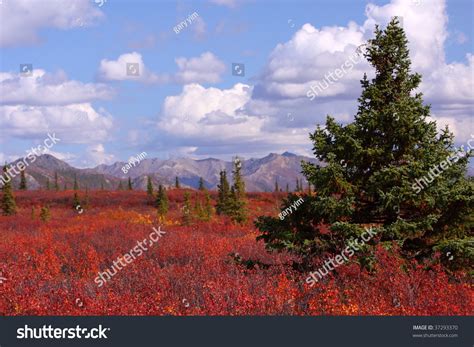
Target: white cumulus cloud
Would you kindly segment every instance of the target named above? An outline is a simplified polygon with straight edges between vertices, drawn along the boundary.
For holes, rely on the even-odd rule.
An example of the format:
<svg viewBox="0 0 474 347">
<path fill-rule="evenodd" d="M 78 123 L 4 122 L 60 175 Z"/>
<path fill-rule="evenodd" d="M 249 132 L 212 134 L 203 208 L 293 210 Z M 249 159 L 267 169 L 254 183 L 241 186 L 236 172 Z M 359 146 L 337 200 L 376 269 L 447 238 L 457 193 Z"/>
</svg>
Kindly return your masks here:
<svg viewBox="0 0 474 347">
<path fill-rule="evenodd" d="M 176 74 L 175 80 L 185 84 L 194 83 L 215 83 L 220 82 L 221 76 L 225 69 L 225 64 L 210 52 L 206 52 L 197 57 L 189 58 L 189 59 L 182 57 L 175 59 L 177 65 L 179 70 Z"/>
<path fill-rule="evenodd" d="M 92 1 L 88 0 L 70 0 L 66 1 L 60 0 L 35 1 L 31 0 L 4 0 L 0 6 L 1 29 L 0 32 L 0 47 L 15 46 L 19 46 L 27 44 L 34 44 L 41 41 L 39 34 L 40 30 L 47 28 L 54 28 L 62 30 L 66 30 L 82 26 L 88 26 L 93 24 L 104 15 Z"/>
<path fill-rule="evenodd" d="M 145 65 L 141 54 L 136 52 L 122 54 L 115 60 L 102 59 L 99 68 L 99 77 L 101 80 L 118 81 L 128 80 L 149 83 L 153 83 L 160 82 L 160 76 L 157 75 L 151 72 Z"/>
<path fill-rule="evenodd" d="M 19 104 L 28 105 L 64 105 L 85 102 L 92 100 L 105 99 L 111 98 L 114 94 L 112 89 L 108 86 L 104 84 L 86 83 L 72 80 L 68 80 L 66 75 L 62 70 L 55 73 L 48 73 L 41 69 L 34 69 L 30 76 L 23 76 L 19 73 L 10 73 L 6 72 L 0 73 L 0 89 L 1 95 L 0 100 L 0 104 L 9 105 L 15 105 Z"/>
</svg>

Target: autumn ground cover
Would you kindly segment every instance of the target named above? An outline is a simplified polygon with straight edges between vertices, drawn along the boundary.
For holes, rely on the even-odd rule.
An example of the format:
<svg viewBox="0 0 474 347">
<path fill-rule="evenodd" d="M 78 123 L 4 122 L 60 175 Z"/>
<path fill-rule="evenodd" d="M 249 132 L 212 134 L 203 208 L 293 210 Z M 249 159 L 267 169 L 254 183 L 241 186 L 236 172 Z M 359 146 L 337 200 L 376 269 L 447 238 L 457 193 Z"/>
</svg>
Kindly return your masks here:
<svg viewBox="0 0 474 347">
<path fill-rule="evenodd" d="M 14 192 L 19 212 L 13 216 L 0 216 L 0 271 L 5 279 L 0 286 L 0 315 L 13 315 L 468 315 L 473 313 L 472 290 L 465 273 L 449 273 L 438 263 L 428 265 L 403 261 L 394 250 L 388 251 L 378 246 L 376 252 L 378 261 L 373 272 L 361 271 L 354 258 L 351 262 L 338 268 L 312 287 L 305 283 L 307 273 L 297 272 L 291 266 L 294 256 L 284 253 L 268 253 L 262 241 L 257 242 L 258 231 L 251 222 L 259 215 L 278 215 L 281 197 L 286 194 L 258 193 L 247 194 L 248 222 L 243 225 L 237 225 L 222 217 L 214 215 L 209 222 L 194 222 L 189 225 L 182 225 L 183 190 L 175 189 L 168 192 L 170 207 L 166 220 L 159 222 L 155 208 L 143 191 L 89 191 L 89 205 L 82 214 L 72 208 L 72 192 L 32 191 Z M 156 243 L 99 289 L 94 280 L 98 273 L 111 266 L 112 262 L 150 234 L 158 226 L 167 233 Z M 40 208 L 47 205 L 50 209 L 51 217 L 46 223 L 39 218 Z M 203 197 L 201 192 L 191 191 L 191 197 Z"/>
</svg>

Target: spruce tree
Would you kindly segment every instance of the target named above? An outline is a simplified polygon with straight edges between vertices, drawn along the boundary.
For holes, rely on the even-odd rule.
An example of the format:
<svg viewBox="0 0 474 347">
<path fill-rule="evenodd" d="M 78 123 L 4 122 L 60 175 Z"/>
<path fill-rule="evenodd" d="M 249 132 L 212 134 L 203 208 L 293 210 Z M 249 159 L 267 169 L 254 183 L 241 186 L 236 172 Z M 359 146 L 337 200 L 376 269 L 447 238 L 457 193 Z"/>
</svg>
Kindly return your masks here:
<svg viewBox="0 0 474 347">
<path fill-rule="evenodd" d="M 50 213 L 50 209 L 48 205 L 45 205 L 47 206 L 42 207 L 40 211 L 40 217 L 41 221 L 46 222 L 50 219 L 51 215 Z"/>
<path fill-rule="evenodd" d="M 54 177 L 54 188 L 56 191 L 60 191 L 59 190 L 58 175 L 56 171 Z"/>
<path fill-rule="evenodd" d="M 150 176 L 147 176 L 147 192 L 148 196 L 153 196 L 154 194 L 154 190 L 151 178 Z"/>
<path fill-rule="evenodd" d="M 165 188 L 160 184 L 158 188 L 158 191 L 156 199 L 156 206 L 158 211 L 157 211 L 160 218 L 160 220 L 165 218 L 166 215 L 168 211 L 169 206 L 168 199 Z"/>
<path fill-rule="evenodd" d="M 299 182 L 298 178 L 296 178 L 296 183 L 295 192 L 299 192 L 300 191 Z"/>
<path fill-rule="evenodd" d="M 286 187 L 286 193 L 289 193 L 289 185 L 287 182 Z"/>
<path fill-rule="evenodd" d="M 243 179 L 241 171 L 242 169 L 242 163 L 240 159 L 241 158 L 236 157 L 234 161 L 233 175 L 233 179 L 234 181 L 233 185 L 236 195 L 238 199 L 245 199 L 245 183 Z"/>
<path fill-rule="evenodd" d="M 180 188 L 180 184 L 179 179 L 176 175 L 175 180 L 175 188 L 178 189 Z"/>
<path fill-rule="evenodd" d="M 374 39 L 370 40 L 365 56 L 375 70 L 375 77 L 371 81 L 364 75 L 358 109 L 354 122 L 346 125 L 339 124 L 329 115 L 324 128 L 318 127 L 311 136 L 315 157 L 326 165 L 303 163 L 303 172 L 308 181 L 318 189 L 318 195 L 304 196 L 304 202 L 297 211 L 282 220 L 270 217 L 259 217 L 256 225 L 262 232 L 261 237 L 269 249 L 287 249 L 303 256 L 303 260 L 309 260 L 312 255 L 339 251 L 351 240 L 359 238 L 365 227 L 372 225 L 376 231 L 376 241 L 388 247 L 395 241 L 400 245 L 402 254 L 407 257 L 421 259 L 432 256 L 434 251 L 450 249 L 453 253 L 462 249 L 472 261 L 474 256 L 472 230 L 474 202 L 474 182 L 465 176 L 469 156 L 474 154 L 454 147 L 454 138 L 447 128 L 438 133 L 435 122 L 429 120 L 430 107 L 423 104 L 422 94 L 415 91 L 421 81 L 421 75 L 411 72 L 407 38 L 396 17 L 390 22 L 384 31 L 376 27 Z M 433 167 L 444 167 L 437 179 L 433 177 Z M 331 232 L 326 234 L 323 226 L 329 224 Z M 284 208 L 296 198 L 290 196 Z M 420 188 L 422 180 L 429 181 Z"/>
<path fill-rule="evenodd" d="M 75 173 L 74 178 L 73 190 L 76 191 L 80 188 L 79 187 L 76 174 Z"/>
<path fill-rule="evenodd" d="M 275 183 L 274 193 L 275 192 L 279 192 L 280 189 L 279 188 L 278 180 L 276 178 Z"/>
<path fill-rule="evenodd" d="M 241 160 L 237 157 L 234 161 L 233 178 L 234 182 L 232 187 L 229 202 L 230 203 L 229 210 L 229 214 L 233 221 L 240 223 L 243 223 L 246 219 L 246 209 L 245 188 L 245 184 L 241 173 L 242 165 Z"/>
<path fill-rule="evenodd" d="M 220 182 L 218 185 L 218 198 L 216 206 L 216 211 L 218 215 L 220 215 L 227 214 L 229 209 L 230 189 L 229 183 L 227 179 L 227 175 L 225 170 L 224 170 L 220 172 Z"/>
<path fill-rule="evenodd" d="M 131 179 L 129 176 L 128 181 L 128 190 L 133 190 Z"/>
<path fill-rule="evenodd" d="M 117 190 L 122 191 L 123 189 L 123 185 L 121 180 L 120 179 L 119 184 L 117 188 Z"/>
<path fill-rule="evenodd" d="M 80 210 L 81 206 L 81 202 L 78 195 L 77 191 L 74 191 L 73 200 L 73 209 L 78 210 Z"/>
<path fill-rule="evenodd" d="M 198 195 L 199 194 L 195 194 L 195 201 L 194 208 L 194 212 L 196 216 L 199 220 L 206 220 L 206 214 L 203 207 L 202 203 Z"/>
<path fill-rule="evenodd" d="M 2 192 L 1 207 L 4 215 L 12 215 L 16 214 L 17 209 L 15 200 L 13 195 L 12 188 L 11 178 L 9 176 L 7 172 L 7 164 L 3 168 L 3 174 L 2 181 L 3 183 Z"/>
<path fill-rule="evenodd" d="M 51 187 L 50 186 L 50 181 L 48 177 L 46 180 L 46 190 L 48 190 L 49 191 Z"/>
<path fill-rule="evenodd" d="M 20 172 L 20 182 L 19 189 L 22 190 L 27 190 L 27 183 L 25 175 L 25 169 L 22 169 Z"/>
<path fill-rule="evenodd" d="M 244 199 L 239 197 L 240 195 L 237 191 L 234 185 L 231 188 L 229 202 L 229 210 L 228 214 L 234 222 L 241 223 L 245 222 L 246 218 L 245 201 Z"/>
<path fill-rule="evenodd" d="M 205 217 L 206 222 L 207 221 L 211 220 L 212 214 L 212 208 L 211 199 L 210 195 L 208 191 L 205 191 L 205 205 L 204 210 L 206 219 Z"/>
<path fill-rule="evenodd" d="M 202 177 L 200 177 L 199 181 L 199 185 L 198 189 L 201 191 L 204 191 L 206 189 L 204 185 L 204 181 Z"/>
</svg>

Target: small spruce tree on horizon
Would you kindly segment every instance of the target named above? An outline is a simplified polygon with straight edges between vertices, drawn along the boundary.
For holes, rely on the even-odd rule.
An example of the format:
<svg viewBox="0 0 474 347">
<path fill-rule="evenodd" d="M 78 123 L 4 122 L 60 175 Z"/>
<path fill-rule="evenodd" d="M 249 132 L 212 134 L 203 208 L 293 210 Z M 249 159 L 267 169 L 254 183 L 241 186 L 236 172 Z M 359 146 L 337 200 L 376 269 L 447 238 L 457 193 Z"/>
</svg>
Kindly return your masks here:
<svg viewBox="0 0 474 347">
<path fill-rule="evenodd" d="M 202 191 L 206 190 L 204 183 L 204 181 L 202 177 L 200 177 L 199 181 L 199 185 L 198 188 L 201 192 Z"/>
<path fill-rule="evenodd" d="M 55 172 L 54 177 L 54 187 L 55 191 L 59 191 L 58 175 L 57 172 Z"/>
<path fill-rule="evenodd" d="M 79 190 L 79 187 L 76 174 L 74 174 L 74 179 L 73 190 L 75 191 Z"/>
<path fill-rule="evenodd" d="M 216 213 L 219 215 L 224 215 L 228 214 L 230 194 L 230 188 L 229 183 L 227 179 L 227 175 L 226 170 L 222 170 L 221 172 L 220 170 L 220 182 L 217 187 L 218 187 L 218 198 L 216 206 Z"/>
<path fill-rule="evenodd" d="M 3 169 L 3 180 L 1 206 L 3 213 L 6 216 L 15 215 L 17 211 L 17 207 L 12 190 L 12 184 L 10 176 L 9 178 L 7 173 L 8 167 L 6 163 Z"/>
<path fill-rule="evenodd" d="M 166 191 L 166 189 L 160 184 L 158 188 L 158 190 L 155 203 L 157 208 L 157 212 L 160 220 L 164 220 L 168 211 L 169 207 L 169 203 Z"/>
<path fill-rule="evenodd" d="M 152 181 L 150 176 L 147 176 L 147 195 L 149 196 L 153 196 L 154 194 L 154 190 Z"/>
<path fill-rule="evenodd" d="M 25 169 L 21 169 L 23 170 L 20 170 L 20 179 L 19 190 L 27 190 L 27 183 L 25 175 Z"/>
</svg>

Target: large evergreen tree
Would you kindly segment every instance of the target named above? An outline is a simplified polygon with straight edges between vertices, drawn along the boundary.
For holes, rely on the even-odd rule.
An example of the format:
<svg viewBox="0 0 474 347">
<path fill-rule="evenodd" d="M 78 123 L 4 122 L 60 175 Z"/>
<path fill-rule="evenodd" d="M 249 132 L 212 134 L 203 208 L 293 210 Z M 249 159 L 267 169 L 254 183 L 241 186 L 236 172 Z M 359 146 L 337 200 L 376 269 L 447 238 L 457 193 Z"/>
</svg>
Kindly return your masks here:
<svg viewBox="0 0 474 347">
<path fill-rule="evenodd" d="M 453 135 L 446 129 L 438 133 L 435 122 L 429 120 L 430 107 L 423 104 L 422 93 L 414 93 L 421 80 L 421 75 L 410 71 L 410 62 L 405 33 L 395 17 L 383 31 L 376 27 L 374 39 L 370 40 L 365 56 L 375 69 L 375 76 L 371 81 L 364 75 L 358 109 L 354 122 L 346 125 L 339 124 L 328 115 L 325 128 L 318 127 L 311 136 L 315 157 L 326 164 L 322 166 L 303 162 L 303 172 L 309 182 L 314 185 L 317 195 L 304 196 L 304 203 L 293 213 L 282 220 L 270 217 L 260 217 L 256 224 L 263 233 L 260 237 L 270 249 L 288 249 L 302 256 L 304 261 L 309 261 L 312 255 L 340 251 L 348 241 L 359 237 L 367 225 L 375 226 L 379 243 L 388 245 L 395 241 L 401 246 L 402 254 L 408 257 L 424 258 L 432 255 L 435 250 L 458 252 L 473 258 L 472 231 L 474 192 L 473 181 L 465 178 L 468 157 L 473 154 L 455 148 Z M 441 171 L 437 178 L 433 178 L 433 168 L 442 166 Z M 423 177 L 430 182 L 421 189 L 418 184 Z M 299 197 L 290 195 L 283 208 Z M 329 225 L 331 233 L 322 232 L 322 225 Z"/>
<path fill-rule="evenodd" d="M 133 190 L 133 188 L 132 184 L 131 177 L 128 177 L 128 190 Z"/>
<path fill-rule="evenodd" d="M 8 175 L 7 170 L 7 164 L 3 168 L 3 174 L 2 181 L 3 183 L 2 192 L 1 207 L 4 215 L 12 215 L 16 214 L 17 207 L 15 201 L 12 190 L 12 184 L 11 179 Z"/>
</svg>

